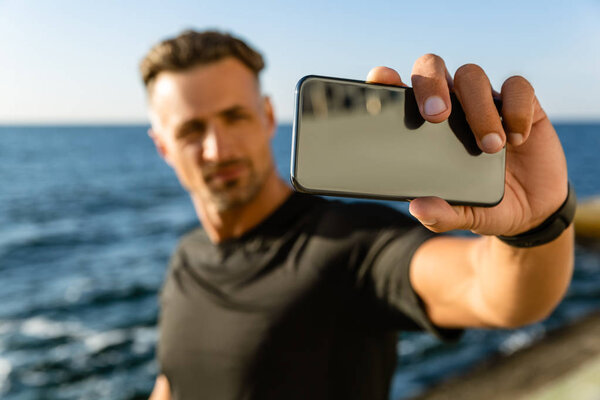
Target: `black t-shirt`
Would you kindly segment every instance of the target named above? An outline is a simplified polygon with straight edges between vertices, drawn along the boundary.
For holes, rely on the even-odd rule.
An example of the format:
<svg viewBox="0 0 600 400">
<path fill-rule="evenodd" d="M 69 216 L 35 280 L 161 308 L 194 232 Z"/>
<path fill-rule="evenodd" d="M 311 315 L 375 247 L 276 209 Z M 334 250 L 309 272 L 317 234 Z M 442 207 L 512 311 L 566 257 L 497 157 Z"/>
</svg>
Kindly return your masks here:
<svg viewBox="0 0 600 400">
<path fill-rule="evenodd" d="M 397 330 L 426 329 L 444 339 L 454 339 L 459 332 L 436 328 L 428 319 L 421 302 L 410 285 L 408 269 L 413 252 L 432 234 L 402 213 L 387 207 L 370 203 L 347 204 L 295 193 L 287 201 L 263 222 L 239 238 L 216 245 L 212 244 L 202 229 L 197 229 L 183 238 L 171 261 L 161 296 L 160 334 L 158 353 L 161 370 L 170 381 L 172 399 L 387 399 L 390 380 L 396 363 Z"/>
</svg>

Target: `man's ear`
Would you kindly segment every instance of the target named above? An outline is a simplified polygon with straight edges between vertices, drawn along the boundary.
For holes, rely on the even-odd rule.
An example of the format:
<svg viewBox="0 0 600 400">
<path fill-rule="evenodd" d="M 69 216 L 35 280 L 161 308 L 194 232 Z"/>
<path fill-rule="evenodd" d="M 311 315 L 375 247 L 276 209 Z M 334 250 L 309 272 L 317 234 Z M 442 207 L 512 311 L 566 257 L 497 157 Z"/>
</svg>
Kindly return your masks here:
<svg viewBox="0 0 600 400">
<path fill-rule="evenodd" d="M 276 120 L 273 106 L 269 97 L 268 96 L 264 96 L 264 108 L 265 116 L 268 126 L 270 133 L 270 137 L 273 138 L 276 130 Z"/>
<path fill-rule="evenodd" d="M 168 153 L 168 148 L 161 134 L 160 134 L 151 128 L 149 128 L 147 132 L 149 137 L 153 140 L 158 153 L 165 161 L 168 165 L 172 166 Z"/>
</svg>

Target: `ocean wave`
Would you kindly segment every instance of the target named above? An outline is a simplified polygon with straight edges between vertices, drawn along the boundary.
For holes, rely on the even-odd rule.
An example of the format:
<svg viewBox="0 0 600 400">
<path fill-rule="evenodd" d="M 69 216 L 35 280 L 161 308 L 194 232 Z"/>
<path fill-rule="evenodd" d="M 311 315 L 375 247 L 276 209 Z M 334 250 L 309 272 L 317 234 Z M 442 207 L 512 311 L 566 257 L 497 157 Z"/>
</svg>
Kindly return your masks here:
<svg viewBox="0 0 600 400">
<path fill-rule="evenodd" d="M 83 289 L 72 289 L 80 291 L 80 293 L 74 293 L 65 292 L 65 297 L 59 301 L 43 304 L 39 304 L 33 307 L 27 308 L 21 307 L 21 309 L 11 314 L 2 316 L 6 319 L 23 319 L 34 318 L 46 314 L 66 314 L 79 312 L 83 312 L 87 309 L 93 309 L 100 305 L 105 306 L 116 303 L 125 303 L 133 301 L 155 297 L 157 296 L 158 288 L 141 285 L 132 285 L 124 288 L 109 290 L 84 294 Z M 72 302 L 72 298 L 78 298 L 77 302 Z"/>
<path fill-rule="evenodd" d="M 6 393 L 26 387 L 35 388 L 55 388 L 59 383 L 62 385 L 110 375 L 116 370 L 135 370 L 141 368 L 147 369 L 148 365 L 154 361 L 154 351 L 157 335 L 156 329 L 138 326 L 126 329 L 115 329 L 103 331 L 97 331 L 71 321 L 58 321 L 43 317 L 35 317 L 24 320 L 11 322 L 3 334 L 3 355 L 0 359 L 0 393 Z M 14 337 L 27 337 L 31 342 L 31 346 L 14 346 Z"/>
<path fill-rule="evenodd" d="M 122 330 L 115 330 L 97 333 L 84 338 L 84 343 L 86 347 L 92 353 L 100 353 L 109 349 L 113 349 L 131 341 L 128 331 Z"/>
<path fill-rule="evenodd" d="M 20 327 L 20 331 L 27 336 L 42 338 L 54 338 L 64 336 L 74 336 L 80 333 L 86 333 L 84 328 L 79 323 L 71 322 L 63 322 L 53 321 L 43 317 L 34 317 L 24 321 Z"/>
<path fill-rule="evenodd" d="M 10 389 L 10 382 L 8 378 L 12 370 L 12 366 L 9 360 L 0 357 L 0 394 L 5 393 Z"/>
</svg>

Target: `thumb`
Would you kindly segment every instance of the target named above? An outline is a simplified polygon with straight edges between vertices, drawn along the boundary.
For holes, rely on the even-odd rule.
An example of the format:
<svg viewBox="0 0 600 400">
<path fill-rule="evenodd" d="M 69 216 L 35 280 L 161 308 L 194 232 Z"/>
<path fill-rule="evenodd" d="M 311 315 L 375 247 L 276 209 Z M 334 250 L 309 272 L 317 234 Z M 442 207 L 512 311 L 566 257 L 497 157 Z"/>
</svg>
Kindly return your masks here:
<svg viewBox="0 0 600 400">
<path fill-rule="evenodd" d="M 423 197 L 412 200 L 409 207 L 409 212 L 422 223 L 425 227 L 434 232 L 444 232 L 456 229 L 465 229 L 468 225 L 466 220 L 464 211 L 465 207 L 461 206 L 452 206 L 443 199 L 436 197 Z"/>
</svg>

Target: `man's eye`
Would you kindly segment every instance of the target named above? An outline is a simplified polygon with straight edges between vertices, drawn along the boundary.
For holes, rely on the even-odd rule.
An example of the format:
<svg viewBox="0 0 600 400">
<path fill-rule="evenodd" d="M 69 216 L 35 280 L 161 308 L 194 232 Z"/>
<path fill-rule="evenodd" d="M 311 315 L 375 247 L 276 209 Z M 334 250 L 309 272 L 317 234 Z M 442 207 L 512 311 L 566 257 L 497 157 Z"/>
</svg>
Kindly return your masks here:
<svg viewBox="0 0 600 400">
<path fill-rule="evenodd" d="M 180 136 L 181 139 L 190 140 L 191 140 L 198 137 L 202 135 L 202 133 L 196 130 L 192 130 L 194 131 L 189 131 L 184 134 L 185 135 Z"/>
<path fill-rule="evenodd" d="M 177 138 L 186 140 L 190 139 L 195 138 L 204 134 L 206 128 L 204 124 L 196 123 L 195 124 L 191 124 L 182 128 L 177 134 Z"/>
<path fill-rule="evenodd" d="M 225 116 L 226 120 L 229 122 L 233 122 L 245 120 L 249 118 L 249 117 L 246 113 L 240 112 L 235 112 L 233 113 L 227 113 Z"/>
</svg>

